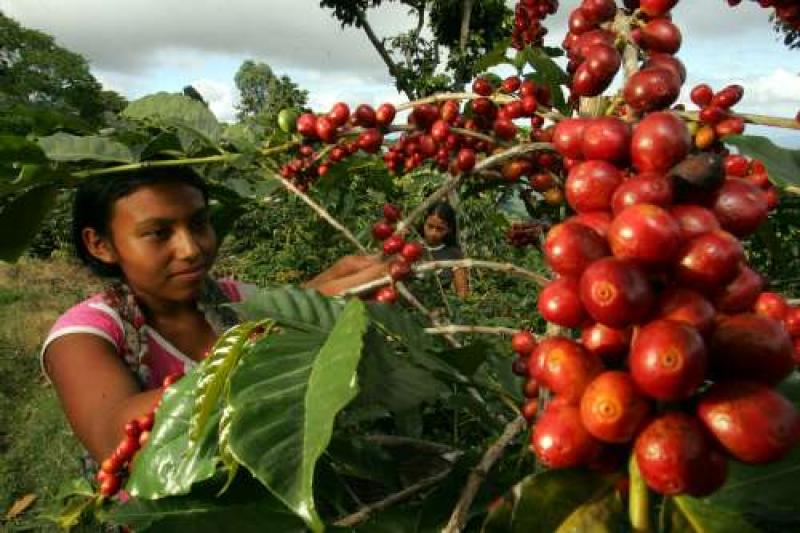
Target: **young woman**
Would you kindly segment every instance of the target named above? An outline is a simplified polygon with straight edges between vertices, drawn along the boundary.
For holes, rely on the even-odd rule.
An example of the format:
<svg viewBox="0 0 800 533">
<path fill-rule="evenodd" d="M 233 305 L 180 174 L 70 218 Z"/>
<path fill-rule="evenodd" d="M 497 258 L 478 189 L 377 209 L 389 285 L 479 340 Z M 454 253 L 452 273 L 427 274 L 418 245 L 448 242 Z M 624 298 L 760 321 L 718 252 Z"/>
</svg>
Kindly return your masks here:
<svg viewBox="0 0 800 533">
<path fill-rule="evenodd" d="M 247 287 L 231 281 L 217 281 L 208 277 L 217 253 L 218 241 L 209 219 L 208 192 L 202 180 L 188 169 L 168 169 L 92 178 L 81 185 L 76 193 L 73 210 L 73 241 L 79 258 L 97 274 L 112 280 L 107 289 L 68 310 L 55 323 L 42 348 L 43 368 L 54 385 L 73 431 L 98 463 L 111 454 L 124 435 L 124 424 L 152 410 L 161 393 L 160 386 L 166 376 L 185 372 L 203 358 L 218 336 L 237 322 L 236 314 L 223 304 L 246 298 Z M 347 256 L 305 285 L 330 296 L 386 274 L 378 257 Z"/>
<path fill-rule="evenodd" d="M 463 258 L 463 253 L 458 244 L 458 237 L 455 211 L 447 202 L 441 202 L 434 205 L 427 211 L 421 231 L 427 252 L 432 260 L 454 260 Z M 459 268 L 454 270 L 444 269 L 438 272 L 440 282 L 446 290 L 452 284 L 457 295 L 462 298 L 466 297 L 469 291 L 468 273 L 466 269 Z"/>
</svg>

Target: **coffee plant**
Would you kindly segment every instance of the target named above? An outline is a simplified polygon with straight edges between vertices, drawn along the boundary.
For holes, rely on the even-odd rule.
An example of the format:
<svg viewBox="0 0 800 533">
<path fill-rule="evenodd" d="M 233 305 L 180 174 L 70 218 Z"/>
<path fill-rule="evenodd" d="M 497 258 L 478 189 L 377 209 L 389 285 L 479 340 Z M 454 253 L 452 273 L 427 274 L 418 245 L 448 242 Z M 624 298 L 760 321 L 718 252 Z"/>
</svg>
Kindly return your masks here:
<svg viewBox="0 0 800 533">
<path fill-rule="evenodd" d="M 797 228 L 782 215 L 800 191 L 800 153 L 779 148 L 765 138 L 743 135 L 749 123 L 800 130 L 798 120 L 737 112 L 745 87 L 687 86 L 693 106 L 675 105 L 687 75 L 678 56 L 683 35 L 669 13 L 678 0 L 573 1 L 561 50 L 542 47 L 547 19 L 559 6 L 555 0 L 524 0 L 515 5 L 513 31 L 506 54 L 485 58 L 485 68 L 508 64 L 517 72 L 502 79 L 488 70 L 471 81 L 471 91 L 435 94 L 415 101 L 377 106 L 340 102 L 321 112 L 281 111 L 278 132 L 261 142 L 243 125 L 221 125 L 204 105 L 181 95 L 158 93 L 130 103 L 112 125 L 95 135 L 2 136 L 2 259 L 13 260 L 24 251 L 59 194 L 88 177 L 144 168 L 191 166 L 209 180 L 217 227 L 224 233 L 242 213 L 241 205 L 279 197 L 282 190 L 352 251 L 384 255 L 390 275 L 331 299 L 293 286 L 265 289 L 237 307 L 246 321 L 224 334 L 196 370 L 168 381 L 154 414 L 130 425 L 119 448 L 101 467 L 96 488 L 83 481 L 65 493 L 55 520 L 67 528 L 92 519 L 140 530 L 324 531 L 648 531 L 671 532 L 788 531 L 800 528 L 799 503 L 791 474 L 798 469 L 800 308 L 774 284 L 776 249 L 758 242 L 792 242 Z M 526 296 L 502 311 L 517 322 L 480 323 L 478 306 L 455 307 L 443 288 L 418 283 L 416 273 L 469 267 L 478 293 L 488 272 Z M 447 197 L 455 198 L 465 227 L 497 239 L 498 246 L 472 245 L 465 231 L 465 260 L 429 261 L 416 230 L 426 208 Z M 485 205 L 514 214 L 515 222 L 500 230 Z M 791 3 L 764 2 L 790 23 L 796 19 Z M 346 198 L 355 190 L 365 203 L 354 207 Z M 565 71 L 553 60 L 566 55 Z M 293 226 L 276 215 L 276 225 Z"/>
</svg>

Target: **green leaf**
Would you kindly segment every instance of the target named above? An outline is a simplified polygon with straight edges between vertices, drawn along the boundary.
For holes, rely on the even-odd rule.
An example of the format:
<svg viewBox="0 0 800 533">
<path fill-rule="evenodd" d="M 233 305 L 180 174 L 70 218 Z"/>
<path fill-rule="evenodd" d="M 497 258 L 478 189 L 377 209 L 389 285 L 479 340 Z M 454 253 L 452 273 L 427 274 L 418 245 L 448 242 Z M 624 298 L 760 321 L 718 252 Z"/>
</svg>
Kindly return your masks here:
<svg viewBox="0 0 800 533">
<path fill-rule="evenodd" d="M 215 146 L 221 137 L 222 128 L 213 113 L 202 103 L 181 94 L 172 94 L 164 92 L 160 92 L 131 102 L 122 112 L 122 116 L 165 127 L 177 127 L 188 131 L 198 136 L 211 146 Z"/>
<path fill-rule="evenodd" d="M 442 351 L 439 355 L 446 363 L 456 369 L 465 376 L 472 376 L 485 361 L 492 348 L 490 344 L 484 341 L 477 340 L 468 345 L 458 348 L 450 348 Z"/>
<path fill-rule="evenodd" d="M 626 520 L 622 502 L 618 494 L 613 490 L 604 496 L 593 501 L 580 506 L 557 528 L 556 533 L 613 533 L 620 531 Z"/>
<path fill-rule="evenodd" d="M 166 390 L 156 413 L 155 424 L 148 444 L 137 454 L 132 474 L 126 486 L 132 496 L 145 499 L 155 499 L 188 493 L 195 483 L 209 479 L 215 475 L 218 462 L 218 426 L 221 413 L 218 406 L 210 413 L 204 431 L 193 445 L 190 439 L 191 418 L 195 407 L 195 392 L 199 385 L 200 373 L 195 369 Z"/>
<path fill-rule="evenodd" d="M 46 216 L 53 207 L 58 189 L 50 185 L 41 187 L 34 187 L 16 197 L 4 207 L 0 215 L 0 260 L 12 262 L 19 258 L 37 234 Z"/>
<path fill-rule="evenodd" d="M 247 319 L 252 320 L 273 319 L 279 324 L 309 332 L 313 332 L 322 335 L 327 334 L 333 327 L 344 305 L 339 301 L 328 298 L 313 290 L 288 286 L 279 289 L 259 290 L 249 297 L 245 301 L 233 306 Z"/>
<path fill-rule="evenodd" d="M 129 526 L 138 533 L 190 531 L 194 533 L 216 533 L 221 531 L 250 532 L 276 531 L 289 533 L 306 531 L 303 523 L 264 488 L 254 482 L 244 483 L 237 480 L 236 487 L 221 497 L 215 497 L 212 490 L 194 491 L 191 495 L 170 497 L 158 500 L 133 499 L 124 504 L 115 506 L 104 518 L 113 523 Z"/>
<path fill-rule="evenodd" d="M 97 136 L 78 136 L 60 132 L 50 136 L 38 138 L 38 143 L 48 158 L 54 161 L 67 162 L 89 160 L 106 162 L 134 163 L 136 159 L 130 149 L 125 145 L 107 137 Z"/>
<path fill-rule="evenodd" d="M 490 68 L 507 62 L 506 51 L 511 46 L 511 39 L 509 36 L 508 38 L 498 41 L 494 48 L 476 60 L 473 66 L 473 72 L 480 73 L 489 69 Z"/>
<path fill-rule="evenodd" d="M 672 515 L 672 527 L 670 531 L 684 533 L 726 533 L 734 531 L 738 533 L 758 533 L 759 530 L 750 525 L 739 513 L 719 508 L 700 500 L 686 496 L 677 496 L 670 501 L 674 504 Z"/>
<path fill-rule="evenodd" d="M 791 185 L 800 186 L 800 150 L 790 150 L 777 146 L 769 138 L 758 136 L 740 135 L 736 136 L 728 136 L 723 139 L 724 143 L 735 147 L 743 154 L 762 161 L 766 167 L 771 181 L 781 187 L 786 187 Z"/>
<path fill-rule="evenodd" d="M 552 533 L 580 507 L 609 491 L 612 485 L 612 479 L 584 470 L 570 469 L 572 470 L 553 470 L 529 476 L 522 481 L 515 490 L 519 491 L 519 497 L 514 508 L 511 531 L 515 533 Z"/>
<path fill-rule="evenodd" d="M 215 343 L 209 355 L 197 369 L 198 376 L 198 386 L 195 392 L 195 408 L 191 418 L 189 436 L 191 444 L 195 444 L 205 431 L 208 420 L 212 413 L 218 409 L 223 390 L 227 386 L 230 374 L 242 356 L 244 345 L 250 340 L 250 336 L 259 328 L 269 328 L 266 321 L 248 322 L 235 326 L 224 333 Z M 269 330 L 263 334 L 268 335 Z"/>
<path fill-rule="evenodd" d="M 336 415 L 356 396 L 358 389 L 356 374 L 368 321 L 363 302 L 354 298 L 347 304 L 322 345 L 317 344 L 320 336 L 288 330 L 283 335 L 275 334 L 259 341 L 242 360 L 232 377 L 229 402 L 233 412 L 230 428 L 230 447 L 237 460 L 247 468 L 314 531 L 321 531 L 323 527 L 316 510 L 312 489 L 315 464 L 329 443 Z"/>
<path fill-rule="evenodd" d="M 38 163 L 45 162 L 47 158 L 38 144 L 24 137 L 9 135 L 0 135 L 0 161 L 17 162 Z"/>
<path fill-rule="evenodd" d="M 539 48 L 526 47 L 522 52 L 528 63 L 536 72 L 541 74 L 551 85 L 566 85 L 569 81 L 569 77 L 564 71 L 552 58 Z"/>
<path fill-rule="evenodd" d="M 429 372 L 412 363 L 407 356 L 399 354 L 388 345 L 380 334 L 371 331 L 367 336 L 365 353 L 359 371 L 361 390 L 356 406 L 370 406 L 379 405 L 396 415 L 420 407 L 423 403 L 435 400 L 449 391 L 448 387 Z"/>
</svg>

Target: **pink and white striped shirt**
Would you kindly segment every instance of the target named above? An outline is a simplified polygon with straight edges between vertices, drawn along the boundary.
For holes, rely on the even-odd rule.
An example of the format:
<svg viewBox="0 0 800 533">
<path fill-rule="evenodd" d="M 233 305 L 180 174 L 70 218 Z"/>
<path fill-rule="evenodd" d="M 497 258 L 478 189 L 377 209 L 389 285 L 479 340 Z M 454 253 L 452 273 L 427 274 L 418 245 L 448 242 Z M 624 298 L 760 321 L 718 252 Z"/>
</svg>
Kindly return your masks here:
<svg viewBox="0 0 800 533">
<path fill-rule="evenodd" d="M 74 333 L 84 333 L 98 336 L 108 341 L 120 356 L 125 352 L 125 328 L 118 312 L 105 302 L 102 294 L 96 294 L 69 309 L 60 316 L 51 329 L 41 349 L 42 362 L 47 347 L 56 339 Z M 184 373 L 193 367 L 196 362 L 184 354 L 154 329 L 145 324 L 141 327 L 147 340 L 147 352 L 141 362 L 146 368 L 145 387 L 156 388 L 162 383 L 165 377 L 171 374 Z M 219 287 L 231 302 L 241 302 L 251 286 L 231 280 L 218 280 Z M 42 363 L 42 370 L 46 374 L 46 366 Z"/>
</svg>

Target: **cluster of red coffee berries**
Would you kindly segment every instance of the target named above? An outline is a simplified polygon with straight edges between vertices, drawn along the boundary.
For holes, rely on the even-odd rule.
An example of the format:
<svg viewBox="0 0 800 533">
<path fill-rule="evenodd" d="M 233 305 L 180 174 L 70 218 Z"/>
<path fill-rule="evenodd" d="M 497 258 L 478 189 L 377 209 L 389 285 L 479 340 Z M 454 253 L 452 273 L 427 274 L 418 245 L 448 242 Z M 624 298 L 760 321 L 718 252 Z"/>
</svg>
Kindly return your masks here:
<svg viewBox="0 0 800 533">
<path fill-rule="evenodd" d="M 558 0 L 524 0 L 517 3 L 514 10 L 514 24 L 512 32 L 512 47 L 518 50 L 522 50 L 528 45 L 536 47 L 543 45 L 543 39 L 547 32 L 540 22 L 548 16 L 557 12 L 559 3 Z"/>
<path fill-rule="evenodd" d="M 546 320 L 562 327 L 580 329 L 580 340 L 558 335 L 535 342 L 528 333 L 512 339 L 518 355 L 513 370 L 527 375 L 525 415 L 534 416 L 536 390 L 543 386 L 556 396 L 539 416 L 531 436 L 531 446 L 542 462 L 552 468 L 607 464 L 607 458 L 633 453 L 646 483 L 661 494 L 709 495 L 725 481 L 728 458 L 761 464 L 781 458 L 800 440 L 800 417 L 792 403 L 772 388 L 796 368 L 793 342 L 800 318 L 779 296 L 763 291 L 763 279 L 748 266 L 740 239 L 751 236 L 768 215 L 769 203 L 763 166 L 742 156 L 692 151 L 692 140 L 685 122 L 672 112 L 652 112 L 632 128 L 615 117 L 566 119 L 557 125 L 553 143 L 567 162 L 566 198 L 576 215 L 549 230 L 544 245 L 545 260 L 557 277 L 540 291 L 538 310 Z"/>
<path fill-rule="evenodd" d="M 601 29 L 600 25 L 614 18 L 618 8 L 613 0 L 584 0 L 579 7 L 571 12 L 568 21 L 569 30 L 563 42 L 563 47 L 567 52 L 569 60 L 567 71 L 572 74 L 571 91 L 573 97 L 588 97 L 600 95 L 611 83 L 621 65 L 621 56 L 616 47 L 616 34 L 606 29 Z"/>
<path fill-rule="evenodd" d="M 394 282 L 403 280 L 410 276 L 412 272 L 411 266 L 422 257 L 425 248 L 418 242 L 407 242 L 402 235 L 395 233 L 395 223 L 401 219 L 401 210 L 393 204 L 388 203 L 383 206 L 383 218 L 372 226 L 372 234 L 375 239 L 382 242 L 383 254 L 388 257 L 395 256 L 389 265 L 388 270 L 393 283 L 377 290 L 374 297 L 377 302 L 391 304 L 397 301 L 397 291 L 394 286 Z"/>
<path fill-rule="evenodd" d="M 715 141 L 728 135 L 734 135 L 744 133 L 745 124 L 742 118 L 731 113 L 731 108 L 740 101 L 745 90 L 739 85 L 730 85 L 715 93 L 708 84 L 699 84 L 692 89 L 690 96 L 693 103 L 700 107 L 699 116 L 700 127 L 695 135 L 695 144 L 701 150 L 712 146 Z"/>
<path fill-rule="evenodd" d="M 324 176 L 329 171 L 330 165 L 339 162 L 361 150 L 367 153 L 377 153 L 381 148 L 385 133 L 395 118 L 396 110 L 392 104 L 385 103 L 375 109 L 365 104 L 359 105 L 352 114 L 348 105 L 343 102 L 337 102 L 327 114 L 318 116 L 312 113 L 305 113 L 299 116 L 296 122 L 297 131 L 309 142 L 319 142 L 328 146 L 320 151 L 316 152 L 311 144 L 305 144 L 299 148 L 299 156 L 282 167 L 281 172 L 282 176 L 305 188 L 318 176 Z"/>
<path fill-rule="evenodd" d="M 107 498 L 116 494 L 122 486 L 124 480 L 130 470 L 134 455 L 148 442 L 154 422 L 156 404 L 150 412 L 135 419 L 125 424 L 124 429 L 125 435 L 113 453 L 101 463 L 96 479 L 99 484 L 99 491 L 100 495 Z M 168 387 L 181 378 L 182 374 L 173 374 L 166 377 L 163 382 L 163 388 Z"/>
<path fill-rule="evenodd" d="M 754 0 L 763 8 L 769 8 L 771 7 L 775 9 L 775 17 L 794 30 L 800 30 L 800 4 L 795 0 Z M 741 3 L 741 0 L 726 0 L 729 6 L 736 6 Z"/>
</svg>

